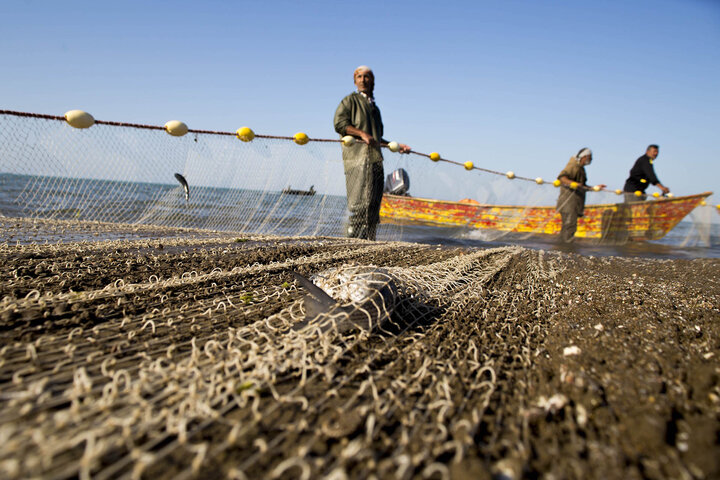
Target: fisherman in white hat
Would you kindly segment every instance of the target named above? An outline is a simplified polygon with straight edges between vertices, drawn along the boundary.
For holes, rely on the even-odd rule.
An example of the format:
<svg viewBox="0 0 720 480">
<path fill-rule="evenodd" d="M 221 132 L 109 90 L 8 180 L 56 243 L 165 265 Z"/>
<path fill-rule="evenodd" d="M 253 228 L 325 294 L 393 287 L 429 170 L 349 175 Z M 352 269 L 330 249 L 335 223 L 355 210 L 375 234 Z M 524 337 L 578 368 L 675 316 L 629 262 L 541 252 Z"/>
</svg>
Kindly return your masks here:
<svg viewBox="0 0 720 480">
<path fill-rule="evenodd" d="M 590 164 L 592 160 L 592 151 L 588 148 L 582 148 L 578 153 L 571 158 L 565 167 L 557 177 L 561 184 L 560 192 L 557 203 L 556 209 L 560 212 L 562 220 L 561 237 L 562 241 L 566 243 L 573 242 L 575 233 L 577 229 L 577 218 L 583 216 L 585 201 L 586 191 L 590 189 L 587 185 L 587 176 L 585 170 L 585 166 Z M 598 188 L 605 188 L 605 185 L 599 185 Z"/>
<path fill-rule="evenodd" d="M 347 199 L 350 214 L 347 236 L 375 240 L 384 183 L 383 158 L 380 146 L 389 143 L 383 139 L 383 126 L 380 111 L 375 102 L 374 95 L 374 74 L 370 68 L 364 65 L 354 71 L 354 81 L 357 91 L 343 98 L 335 113 L 334 120 L 334 128 L 341 137 L 352 136 L 359 140 L 350 145 L 343 144 L 343 160 L 346 179 Z M 409 153 L 412 149 L 404 144 L 399 144 L 399 153 Z"/>
</svg>

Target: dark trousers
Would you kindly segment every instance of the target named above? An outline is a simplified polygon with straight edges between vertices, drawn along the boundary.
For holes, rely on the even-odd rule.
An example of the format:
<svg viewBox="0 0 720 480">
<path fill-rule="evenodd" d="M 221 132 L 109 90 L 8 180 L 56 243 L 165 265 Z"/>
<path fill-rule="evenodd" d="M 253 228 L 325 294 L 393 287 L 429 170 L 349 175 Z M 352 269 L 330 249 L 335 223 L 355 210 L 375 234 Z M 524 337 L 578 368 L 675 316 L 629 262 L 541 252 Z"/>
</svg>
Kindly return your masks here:
<svg viewBox="0 0 720 480">
<path fill-rule="evenodd" d="M 577 224 L 578 214 L 576 208 L 568 208 L 560 211 L 562 221 L 561 232 L 561 238 L 564 243 L 570 243 L 574 241 L 574 236 L 576 232 L 577 228 Z"/>
<path fill-rule="evenodd" d="M 345 170 L 348 208 L 350 212 L 349 223 L 347 227 L 347 237 L 375 240 L 384 185 L 384 173 L 382 161 L 370 162 L 366 160 L 359 161 L 345 162 Z"/>
</svg>

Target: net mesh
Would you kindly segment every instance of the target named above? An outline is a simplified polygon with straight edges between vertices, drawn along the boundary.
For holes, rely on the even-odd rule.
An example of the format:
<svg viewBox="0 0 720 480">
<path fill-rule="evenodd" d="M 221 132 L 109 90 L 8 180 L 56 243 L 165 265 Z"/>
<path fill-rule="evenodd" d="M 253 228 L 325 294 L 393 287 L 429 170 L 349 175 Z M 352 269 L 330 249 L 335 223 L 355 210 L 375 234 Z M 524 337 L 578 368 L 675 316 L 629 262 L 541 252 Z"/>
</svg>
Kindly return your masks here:
<svg viewBox="0 0 720 480">
<path fill-rule="evenodd" d="M 444 457 L 463 458 L 482 422 L 503 369 L 530 364 L 531 347 L 540 333 L 534 316 L 559 270 L 556 259 L 515 247 L 460 253 L 404 243 L 374 243 L 308 240 L 295 244 L 309 251 L 304 255 L 283 256 L 270 238 L 252 238 L 256 245 L 232 246 L 223 238 L 164 240 L 164 252 L 180 247 L 169 278 L 135 272 L 117 279 L 116 255 L 138 265 L 159 261 L 161 252 L 146 249 L 144 241 L 18 247 L 20 255 L 33 255 L 38 273 L 45 268 L 54 274 L 43 281 L 42 291 L 29 289 L 21 264 L 5 263 L 12 280 L 3 286 L 2 323 L 8 341 L 0 351 L 2 382 L 0 432 L 4 446 L 0 459 L 0 470 L 5 478 L 37 476 L 96 478 L 167 476 L 180 479 L 213 472 L 236 478 L 340 475 L 405 477 L 446 469 Z M 328 328 L 293 328 L 306 318 L 306 291 L 293 283 L 289 271 L 316 273 L 343 308 Z M 367 298 L 388 298 L 368 282 L 359 297 L 351 291 L 368 278 L 362 272 L 377 271 L 373 258 L 397 263 L 383 266 L 382 275 L 393 284 L 393 302 L 368 303 Z M 386 312 L 393 321 L 346 331 L 336 325 L 358 313 L 378 319 Z M 243 266 L 211 268 L 213 261 L 229 258 Z M 51 319 L 53 327 L 15 329 L 21 324 L 39 325 Z M 18 248 L 0 247 L 5 258 L 14 258 Z M 253 264 L 248 260 L 261 251 L 269 257 Z M 503 337 L 521 338 L 508 348 Z M 462 321 L 470 314 L 486 324 Z M 109 284 L 91 287 L 98 276 Z M 77 265 L 88 265 L 86 273 L 78 274 Z M 330 445 L 331 450 L 317 451 L 318 444 Z M 138 248 L 143 252 L 135 258 L 127 255 Z M 202 254 L 187 255 L 200 247 Z"/>
<path fill-rule="evenodd" d="M 173 137 L 161 130 L 98 124 L 86 130 L 74 129 L 61 120 L 4 114 L 0 116 L 0 173 L 3 185 L 2 214 L 7 216 L 102 221 L 189 227 L 255 233 L 298 235 L 343 235 L 347 219 L 343 168 L 339 143 L 314 142 L 301 146 L 285 139 L 257 138 L 249 144 L 228 135 L 192 132 L 182 137 Z M 386 152 L 386 172 L 404 163 L 397 153 Z M 183 188 L 173 177 L 178 172 L 188 180 L 190 195 L 186 203 Z M 282 195 L 282 189 L 289 188 L 306 191 L 313 187 L 317 195 Z M 398 237 L 391 226 L 385 226 L 380 234 L 386 238 Z"/>
<path fill-rule="evenodd" d="M 0 115 L 0 215 L 18 217 L 115 222 L 265 234 L 345 236 L 348 221 L 345 178 L 339 141 L 312 140 L 306 145 L 296 145 L 291 138 L 258 136 L 251 142 L 241 142 L 232 133 L 192 131 L 181 137 L 169 136 L 162 128 L 100 121 L 88 129 L 73 129 L 63 118 L 3 111 Z M 402 155 L 383 148 L 385 175 L 402 167 L 409 175 L 411 197 L 386 196 L 382 206 L 378 240 L 406 240 L 426 234 L 423 225 L 447 226 L 446 236 L 466 235 L 483 240 L 496 240 L 506 235 L 557 234 L 560 229 L 560 217 L 554 208 L 558 190 L 549 185 L 536 185 L 533 179 L 517 176 L 512 181 L 500 172 L 473 165 L 473 172 L 464 172 L 461 164 L 443 159 L 433 162 L 423 154 Z M 623 209 L 615 194 L 607 192 L 590 193 L 589 203 L 607 203 L 602 209 L 594 210 L 578 221 L 578 235 L 613 241 L 620 237 L 606 234 L 625 229 L 630 235 L 658 239 L 701 200 L 669 212 L 659 210 L 660 202 L 648 202 L 645 208 Z M 178 173 L 188 181 L 189 198 L 174 176 Z M 463 195 L 480 204 L 456 203 Z M 445 203 L 425 199 L 450 200 Z M 313 191 L 313 195 L 296 194 Z"/>
</svg>

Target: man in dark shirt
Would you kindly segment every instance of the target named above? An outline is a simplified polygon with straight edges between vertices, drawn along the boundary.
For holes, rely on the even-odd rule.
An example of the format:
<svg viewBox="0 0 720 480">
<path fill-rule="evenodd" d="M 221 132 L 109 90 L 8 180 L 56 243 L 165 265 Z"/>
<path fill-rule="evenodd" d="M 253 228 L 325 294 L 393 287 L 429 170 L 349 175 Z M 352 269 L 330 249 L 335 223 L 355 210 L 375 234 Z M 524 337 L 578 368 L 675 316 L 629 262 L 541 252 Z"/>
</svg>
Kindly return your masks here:
<svg viewBox="0 0 720 480">
<path fill-rule="evenodd" d="M 624 186 L 624 190 L 625 202 L 631 202 L 644 201 L 647 197 L 645 192 L 650 184 L 656 185 L 664 194 L 670 193 L 669 189 L 661 184 L 654 171 L 653 164 L 659 153 L 659 147 L 656 145 L 649 145 L 644 155 L 638 158 L 630 171 L 630 175 Z M 640 194 L 634 193 L 639 191 Z"/>
</svg>

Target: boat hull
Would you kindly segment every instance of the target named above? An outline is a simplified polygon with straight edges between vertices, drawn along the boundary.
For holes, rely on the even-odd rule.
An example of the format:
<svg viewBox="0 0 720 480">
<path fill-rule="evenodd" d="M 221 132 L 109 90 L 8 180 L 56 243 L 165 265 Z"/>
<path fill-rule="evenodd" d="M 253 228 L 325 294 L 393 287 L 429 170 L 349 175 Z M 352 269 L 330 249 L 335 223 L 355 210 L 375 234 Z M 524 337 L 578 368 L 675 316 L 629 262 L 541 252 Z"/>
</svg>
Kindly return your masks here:
<svg viewBox="0 0 720 480">
<path fill-rule="evenodd" d="M 449 227 L 454 226 L 522 233 L 557 235 L 561 229 L 561 218 L 554 206 L 498 206 L 436 200 L 385 194 L 382 199 L 380 214 L 383 223 L 410 224 Z M 634 240 L 656 240 L 663 237 L 712 192 L 706 192 L 702 194 L 629 203 L 586 205 L 583 217 L 579 217 L 576 237 L 601 239 Z"/>
</svg>

